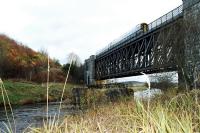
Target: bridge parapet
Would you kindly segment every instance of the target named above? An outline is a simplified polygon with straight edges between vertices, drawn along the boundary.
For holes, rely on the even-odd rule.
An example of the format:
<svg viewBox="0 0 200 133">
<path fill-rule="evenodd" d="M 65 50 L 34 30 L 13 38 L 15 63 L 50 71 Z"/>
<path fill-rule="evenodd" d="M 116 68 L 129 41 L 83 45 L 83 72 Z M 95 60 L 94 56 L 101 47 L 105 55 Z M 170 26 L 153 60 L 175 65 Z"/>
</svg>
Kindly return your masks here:
<svg viewBox="0 0 200 133">
<path fill-rule="evenodd" d="M 151 31 L 160 27 L 166 24 L 167 23 L 171 22 L 172 20 L 176 19 L 180 16 L 182 16 L 183 10 L 183 5 L 180 5 L 180 6 L 176 8 L 164 15 L 154 21 L 149 24 L 148 23 L 149 31 L 150 33 Z"/>
</svg>

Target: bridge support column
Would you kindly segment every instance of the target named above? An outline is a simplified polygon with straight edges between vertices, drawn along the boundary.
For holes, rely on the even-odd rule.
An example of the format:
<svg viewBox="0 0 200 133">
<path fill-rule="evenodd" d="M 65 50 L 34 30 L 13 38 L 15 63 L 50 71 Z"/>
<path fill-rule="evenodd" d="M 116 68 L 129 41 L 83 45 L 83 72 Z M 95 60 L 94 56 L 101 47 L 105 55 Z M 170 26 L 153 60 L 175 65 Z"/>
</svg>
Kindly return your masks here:
<svg viewBox="0 0 200 133">
<path fill-rule="evenodd" d="M 184 66 L 183 68 L 184 72 L 182 73 L 185 81 L 187 81 L 187 84 L 190 88 L 195 87 L 199 84 L 200 68 L 200 0 L 183 0 L 183 14 L 184 18 L 183 19 L 184 45 L 185 48 L 184 53 Z"/>
<path fill-rule="evenodd" d="M 95 55 L 91 55 L 89 59 L 85 60 L 85 64 L 84 77 L 85 84 L 90 85 L 94 85 L 95 83 L 95 57 L 96 59 Z"/>
</svg>

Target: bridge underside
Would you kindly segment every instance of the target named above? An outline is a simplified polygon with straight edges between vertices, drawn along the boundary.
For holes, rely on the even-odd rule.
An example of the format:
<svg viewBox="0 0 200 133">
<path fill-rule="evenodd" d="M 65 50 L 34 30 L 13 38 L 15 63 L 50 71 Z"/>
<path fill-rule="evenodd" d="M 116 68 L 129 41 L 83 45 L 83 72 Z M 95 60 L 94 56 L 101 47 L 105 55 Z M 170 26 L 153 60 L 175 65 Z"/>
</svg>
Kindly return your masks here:
<svg viewBox="0 0 200 133">
<path fill-rule="evenodd" d="M 95 64 L 95 79 L 98 80 L 108 79 L 115 78 L 131 76 L 141 75 L 141 71 L 142 72 L 149 74 L 161 72 L 165 72 L 174 71 L 178 69 L 178 65 L 182 62 L 179 57 L 181 57 L 181 53 L 183 52 L 183 39 L 181 39 L 182 35 L 181 25 L 182 21 L 182 17 L 181 17 L 171 22 L 166 25 L 151 31 L 143 35 L 139 38 L 135 40 L 129 40 L 125 42 L 119 47 L 110 51 L 110 52 L 102 56 L 96 57 Z"/>
</svg>

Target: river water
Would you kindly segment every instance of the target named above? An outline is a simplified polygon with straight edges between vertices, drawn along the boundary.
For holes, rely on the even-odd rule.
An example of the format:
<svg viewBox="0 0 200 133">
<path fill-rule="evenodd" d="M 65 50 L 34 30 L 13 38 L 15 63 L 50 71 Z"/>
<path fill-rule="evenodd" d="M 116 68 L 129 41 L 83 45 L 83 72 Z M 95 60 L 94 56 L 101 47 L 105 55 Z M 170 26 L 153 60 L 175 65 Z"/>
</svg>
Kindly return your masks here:
<svg viewBox="0 0 200 133">
<path fill-rule="evenodd" d="M 162 91 L 160 89 L 152 88 L 150 90 L 148 89 L 141 91 L 134 92 L 134 99 L 141 100 L 139 99 L 146 100 L 150 99 L 156 96 L 157 95 L 163 94 L 162 93 Z"/>
<path fill-rule="evenodd" d="M 16 124 L 16 132 L 19 133 L 23 132 L 28 126 L 36 127 L 40 127 L 43 123 L 46 118 L 46 104 L 34 104 L 32 105 L 25 105 L 17 107 L 13 107 L 13 111 Z M 63 105 L 61 110 L 60 113 L 60 117 L 61 119 L 65 117 L 63 116 L 69 115 L 76 114 L 80 112 L 80 110 L 76 109 L 74 106 L 70 105 Z M 8 126 L 8 123 L 7 118 L 5 113 L 4 108 L 0 108 L 0 133 L 4 131 L 6 131 L 6 128 L 4 124 L 5 122 Z M 59 103 L 57 102 L 51 102 L 53 103 L 49 103 L 49 109 L 48 114 L 49 112 L 49 116 L 54 117 L 56 113 L 57 115 L 58 113 Z M 12 116 L 11 118 L 11 113 L 9 113 L 9 118 L 11 122 L 12 120 L 12 124 L 13 126 Z"/>
</svg>

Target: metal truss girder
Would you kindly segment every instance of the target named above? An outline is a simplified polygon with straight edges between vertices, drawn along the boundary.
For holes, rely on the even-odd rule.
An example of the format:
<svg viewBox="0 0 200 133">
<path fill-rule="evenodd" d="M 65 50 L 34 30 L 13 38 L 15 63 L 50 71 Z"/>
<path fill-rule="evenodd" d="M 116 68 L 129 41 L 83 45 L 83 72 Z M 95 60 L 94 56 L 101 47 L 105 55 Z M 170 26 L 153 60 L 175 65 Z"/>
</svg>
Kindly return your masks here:
<svg viewBox="0 0 200 133">
<path fill-rule="evenodd" d="M 97 80 L 114 78 L 121 77 L 140 75 L 140 72 L 151 73 L 176 70 L 177 68 L 177 64 L 175 58 L 175 51 L 177 50 L 174 50 L 176 45 L 174 39 L 174 33 L 176 33 L 177 29 L 176 23 L 178 20 L 166 26 L 160 28 L 150 33 L 146 34 L 142 36 L 136 40 L 130 40 L 124 43 L 123 45 L 124 46 L 117 49 L 111 51 L 103 56 L 100 57 L 95 60 L 95 66 L 96 70 L 95 77 Z"/>
</svg>

